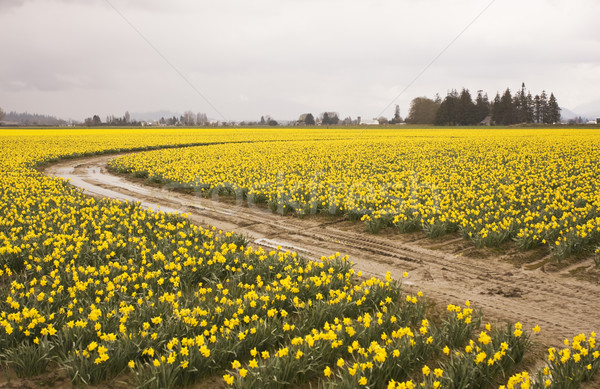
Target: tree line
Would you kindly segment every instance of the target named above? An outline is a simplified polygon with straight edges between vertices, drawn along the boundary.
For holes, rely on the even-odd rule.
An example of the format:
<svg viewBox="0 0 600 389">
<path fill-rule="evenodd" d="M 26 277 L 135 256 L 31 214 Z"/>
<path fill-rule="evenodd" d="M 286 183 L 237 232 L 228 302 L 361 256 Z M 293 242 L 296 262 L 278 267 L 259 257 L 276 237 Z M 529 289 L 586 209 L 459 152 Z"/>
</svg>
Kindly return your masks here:
<svg viewBox="0 0 600 389">
<path fill-rule="evenodd" d="M 341 123 L 339 116 L 337 112 L 322 112 L 316 119 L 312 113 L 307 113 L 301 114 L 299 118 L 296 122 L 296 124 L 301 125 L 337 125 Z"/>
<path fill-rule="evenodd" d="M 450 91 L 443 100 L 437 94 L 433 100 L 426 97 L 419 97 L 412 100 L 409 113 L 405 122 L 412 124 L 429 124 L 454 126 L 459 125 L 476 125 L 480 124 L 495 125 L 510 125 L 524 123 L 537 123 L 550 124 L 559 122 L 561 118 L 560 107 L 554 94 L 550 92 L 550 96 L 544 91 L 534 96 L 526 89 L 523 82 L 521 89 L 513 95 L 508 87 L 501 96 L 498 92 L 493 100 L 489 101 L 487 93 L 479 90 L 474 101 L 469 91 L 465 88 L 459 93 L 455 90 Z"/>
<path fill-rule="evenodd" d="M 479 90 L 474 100 L 468 89 L 462 88 L 460 93 L 453 88 L 442 101 L 437 93 L 434 98 L 422 97 L 414 98 L 411 102 L 409 113 L 405 121 L 401 118 L 399 105 L 395 106 L 393 118 L 389 120 L 383 117 L 363 122 L 360 116 L 353 120 L 350 116 L 340 120 L 338 112 L 328 111 L 314 117 L 312 113 L 303 113 L 296 121 L 288 122 L 287 125 L 345 125 L 378 124 L 382 125 L 403 123 L 453 126 L 484 125 L 507 125 L 533 123 L 551 124 L 560 122 L 561 118 L 559 103 L 553 93 L 549 95 L 544 91 L 534 96 L 525 87 L 524 82 L 520 89 L 513 95 L 508 87 L 502 95 L 498 92 L 491 102 L 487 94 Z M 195 113 L 189 110 L 179 117 L 175 116 L 148 122 L 132 120 L 128 111 L 121 117 L 109 115 L 104 123 L 98 114 L 85 119 L 82 123 L 64 121 L 51 116 L 11 112 L 7 114 L 0 108 L 0 119 L 15 125 L 46 125 L 55 126 L 79 124 L 90 127 L 103 126 L 140 126 L 149 125 L 172 126 L 218 126 L 222 125 L 235 126 L 277 126 L 281 124 L 268 115 L 261 116 L 260 121 L 224 122 L 211 122 L 205 113 Z"/>
<path fill-rule="evenodd" d="M 178 117 L 176 116 L 166 118 L 162 117 L 158 120 L 158 124 L 165 126 L 206 126 L 210 124 L 210 121 L 205 113 L 194 113 L 191 111 L 185 111 L 184 114 Z M 141 126 L 147 124 L 146 122 L 131 119 L 130 113 L 127 110 L 121 118 L 113 115 L 108 115 L 105 121 L 103 122 L 99 115 L 94 115 L 85 119 L 83 125 L 88 127 L 105 126 Z"/>
</svg>

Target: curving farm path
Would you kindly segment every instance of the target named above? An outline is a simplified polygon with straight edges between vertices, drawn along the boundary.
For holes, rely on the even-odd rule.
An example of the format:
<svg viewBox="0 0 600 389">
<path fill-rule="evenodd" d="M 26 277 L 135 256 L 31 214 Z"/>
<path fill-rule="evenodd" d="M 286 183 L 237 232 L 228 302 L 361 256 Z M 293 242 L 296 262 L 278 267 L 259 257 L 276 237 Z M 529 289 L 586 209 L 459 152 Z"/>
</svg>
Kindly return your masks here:
<svg viewBox="0 0 600 389">
<path fill-rule="evenodd" d="M 405 270 L 410 275 L 402 282 L 411 293 L 419 290 L 443 307 L 447 304 L 462 304 L 467 299 L 484 312 L 484 321 L 521 321 L 528 329 L 538 324 L 543 331 L 535 337 L 544 345 L 558 345 L 563 339 L 583 332 L 600 331 L 600 311 L 597 300 L 600 295 L 600 284 L 596 279 L 581 281 L 570 275 L 570 270 L 597 272 L 590 258 L 565 269 L 553 270 L 542 252 L 520 253 L 513 249 L 512 255 L 492 250 L 478 250 L 458 236 L 449 236 L 439 239 L 427 239 L 423 233 L 403 234 L 383 233 L 376 235 L 367 234 L 360 223 L 352 223 L 340 217 L 308 217 L 303 219 L 279 216 L 264 208 L 237 204 L 229 199 L 219 201 L 150 186 L 107 172 L 106 163 L 116 155 L 105 155 L 73 160 L 67 160 L 45 167 L 45 174 L 70 180 L 72 184 L 85 190 L 88 195 L 140 202 L 143 207 L 171 212 L 189 213 L 190 220 L 200 225 L 211 225 L 223 230 L 231 230 L 248 235 L 253 244 L 269 248 L 280 246 L 311 258 L 318 258 L 338 252 L 349 257 L 364 274 L 383 277 L 388 270 L 394 278 L 401 279 Z M 508 260 L 511 256 L 518 257 L 537 255 L 535 270 L 529 270 Z"/>
</svg>

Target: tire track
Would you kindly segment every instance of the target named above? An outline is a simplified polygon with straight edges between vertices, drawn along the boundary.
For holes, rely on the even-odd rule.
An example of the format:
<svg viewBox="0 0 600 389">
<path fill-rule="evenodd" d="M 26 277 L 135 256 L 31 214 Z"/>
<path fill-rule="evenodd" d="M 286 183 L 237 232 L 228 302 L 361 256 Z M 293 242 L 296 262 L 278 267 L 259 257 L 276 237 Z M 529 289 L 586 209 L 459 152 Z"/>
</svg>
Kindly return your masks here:
<svg viewBox="0 0 600 389">
<path fill-rule="evenodd" d="M 461 240 L 453 239 L 435 245 L 436 251 L 418 245 L 429 241 L 419 238 L 407 243 L 383 236 L 344 230 L 344 218 L 326 219 L 309 217 L 302 219 L 276 215 L 263 207 L 242 205 L 229 199 L 208 199 L 194 195 L 144 185 L 107 172 L 106 163 L 116 155 L 105 155 L 75 160 L 67 160 L 46 167 L 44 173 L 69 179 L 73 185 L 83 188 L 87 194 L 98 197 L 110 197 L 122 200 L 139 201 L 142 206 L 155 210 L 189 213 L 189 219 L 198 224 L 212 225 L 224 230 L 231 230 L 248 235 L 254 244 L 273 249 L 278 246 L 296 252 L 314 260 L 338 252 L 351 258 L 357 269 L 368 275 L 381 277 L 389 270 L 394 278 L 401 279 L 406 270 L 411 275 L 402 282 L 411 293 L 421 290 L 428 297 L 440 304 L 459 304 L 468 299 L 484 311 L 485 319 L 499 321 L 520 321 L 529 328 L 539 324 L 543 330 L 538 339 L 548 345 L 557 345 L 566 337 L 571 337 L 579 333 L 600 330 L 600 313 L 594 301 L 600 294 L 600 285 L 580 281 L 562 274 L 519 268 L 497 258 L 475 259 L 441 250 Z"/>
</svg>

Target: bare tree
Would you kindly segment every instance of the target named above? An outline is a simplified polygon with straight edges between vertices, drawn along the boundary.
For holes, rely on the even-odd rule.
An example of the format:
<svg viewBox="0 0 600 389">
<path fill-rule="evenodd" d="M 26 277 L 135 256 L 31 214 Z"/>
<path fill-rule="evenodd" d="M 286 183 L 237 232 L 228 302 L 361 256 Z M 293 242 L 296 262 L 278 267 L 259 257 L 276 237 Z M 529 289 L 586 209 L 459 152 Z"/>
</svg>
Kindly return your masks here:
<svg viewBox="0 0 600 389">
<path fill-rule="evenodd" d="M 196 116 L 193 112 L 188 110 L 189 111 L 185 111 L 183 117 L 183 124 L 186 126 L 194 126 L 196 123 Z"/>
<path fill-rule="evenodd" d="M 196 124 L 204 126 L 208 124 L 208 119 L 206 114 L 204 113 L 200 113 L 199 111 L 196 116 Z"/>
<path fill-rule="evenodd" d="M 0 110 L 0 121 L 4 118 L 5 114 L 5 113 L 2 109 L 1 107 Z"/>
</svg>

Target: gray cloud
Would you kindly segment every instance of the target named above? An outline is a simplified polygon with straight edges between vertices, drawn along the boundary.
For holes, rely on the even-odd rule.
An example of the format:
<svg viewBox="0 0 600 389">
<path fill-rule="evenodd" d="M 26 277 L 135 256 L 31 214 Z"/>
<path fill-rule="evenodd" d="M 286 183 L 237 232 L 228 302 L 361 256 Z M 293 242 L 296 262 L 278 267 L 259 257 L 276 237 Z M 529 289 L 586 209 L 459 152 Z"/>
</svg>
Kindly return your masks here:
<svg viewBox="0 0 600 389">
<path fill-rule="evenodd" d="M 189 85 L 189 81 L 232 119 L 255 119 L 263 113 L 290 119 L 305 111 L 337 110 L 342 115 L 370 117 L 379 114 L 473 19 L 487 3 L 474 0 L 370 1 L 230 0 L 216 2 L 179 0 L 168 2 L 156 0 L 3 0 L 0 4 L 0 28 L 0 43 L 5 61 L 0 62 L 0 104 L 6 110 L 24 110 L 81 118 L 89 115 L 161 109 L 202 111 L 217 116 Z M 484 89 L 491 95 L 507 87 L 518 88 L 523 80 L 534 93 L 542 89 L 553 90 L 563 105 L 574 107 L 598 98 L 598 92 L 589 86 L 592 80 L 599 80 L 600 46 L 596 19 L 600 6 L 596 1 L 505 0 L 496 2 L 455 41 L 397 101 L 405 113 L 412 97 L 445 92 L 452 88 Z M 185 81 L 171 65 L 185 75 Z"/>
<path fill-rule="evenodd" d="M 0 10 L 13 8 L 17 8 L 23 5 L 27 0 L 3 0 L 0 4 Z"/>
</svg>

